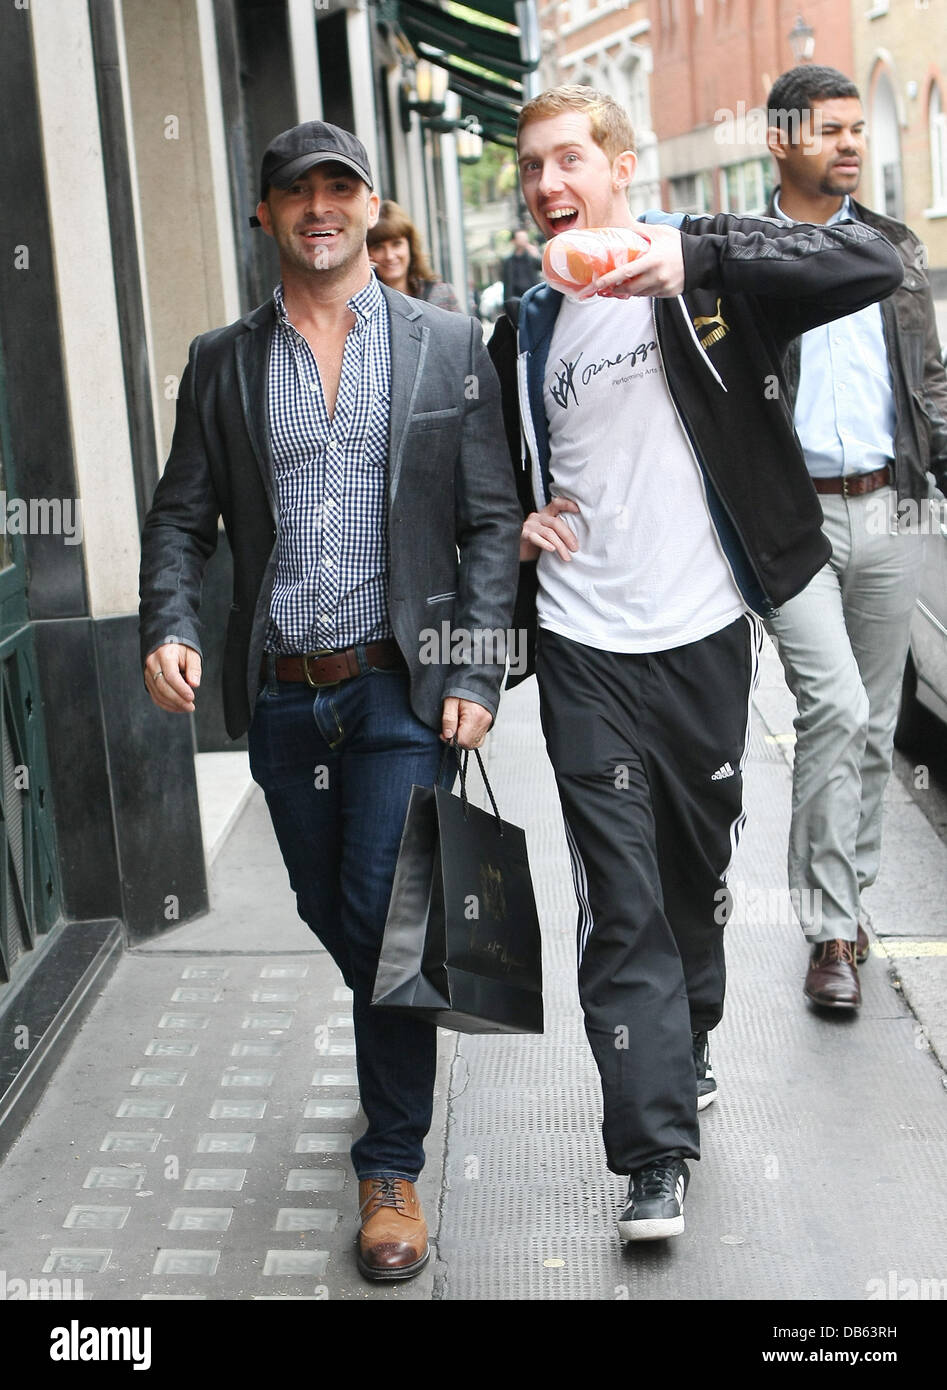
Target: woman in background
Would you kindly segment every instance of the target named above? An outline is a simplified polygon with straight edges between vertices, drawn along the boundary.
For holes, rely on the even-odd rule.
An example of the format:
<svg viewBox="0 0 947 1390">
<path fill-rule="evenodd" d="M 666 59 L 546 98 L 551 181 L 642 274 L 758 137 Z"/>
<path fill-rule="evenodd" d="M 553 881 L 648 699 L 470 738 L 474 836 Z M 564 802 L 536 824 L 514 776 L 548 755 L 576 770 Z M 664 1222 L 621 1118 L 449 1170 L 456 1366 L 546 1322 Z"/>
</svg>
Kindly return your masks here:
<svg viewBox="0 0 947 1390">
<path fill-rule="evenodd" d="M 392 200 L 384 200 L 381 204 L 378 222 L 368 231 L 367 242 L 370 258 L 381 281 L 390 288 L 448 310 L 463 313 L 451 287 L 435 275 L 422 248 L 419 232 L 404 210 Z"/>
</svg>

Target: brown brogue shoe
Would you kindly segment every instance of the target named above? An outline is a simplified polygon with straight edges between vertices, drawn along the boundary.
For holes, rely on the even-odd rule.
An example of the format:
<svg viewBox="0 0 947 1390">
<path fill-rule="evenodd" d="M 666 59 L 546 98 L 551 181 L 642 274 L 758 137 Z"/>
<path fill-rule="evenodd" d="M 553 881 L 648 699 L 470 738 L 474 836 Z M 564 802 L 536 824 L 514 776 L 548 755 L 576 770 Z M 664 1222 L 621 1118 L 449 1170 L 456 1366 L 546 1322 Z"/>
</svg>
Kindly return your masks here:
<svg viewBox="0 0 947 1390">
<path fill-rule="evenodd" d="M 836 939 L 817 943 L 813 949 L 804 986 L 804 993 L 813 1002 L 824 1007 L 854 1009 L 860 1005 L 861 998 L 855 954 L 855 943 L 842 939 Z"/>
<path fill-rule="evenodd" d="M 860 921 L 857 927 L 857 933 L 855 953 L 855 957 L 857 965 L 862 965 L 868 960 L 870 952 L 870 942 L 867 934 Z"/>
<path fill-rule="evenodd" d="M 357 1262 L 360 1273 L 369 1280 L 391 1280 L 412 1278 L 424 1268 L 429 1258 L 428 1230 L 414 1184 L 406 1180 L 393 1177 L 377 1177 L 359 1181 L 359 1214 L 362 1222 L 358 1240 Z"/>
</svg>

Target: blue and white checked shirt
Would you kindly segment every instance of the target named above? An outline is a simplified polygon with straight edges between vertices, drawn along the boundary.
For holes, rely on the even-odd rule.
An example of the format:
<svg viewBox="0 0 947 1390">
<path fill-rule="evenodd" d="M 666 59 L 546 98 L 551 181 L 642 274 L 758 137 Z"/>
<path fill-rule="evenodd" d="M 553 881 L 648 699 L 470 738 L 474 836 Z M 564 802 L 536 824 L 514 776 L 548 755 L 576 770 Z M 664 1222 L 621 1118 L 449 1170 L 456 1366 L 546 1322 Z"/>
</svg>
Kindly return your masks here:
<svg viewBox="0 0 947 1390">
<path fill-rule="evenodd" d="M 793 419 L 811 477 L 836 477 L 879 469 L 893 460 L 896 414 L 880 304 L 876 302 L 858 311 L 808 331 L 801 336 L 800 376 Z M 826 225 L 852 219 L 848 197 Z M 779 207 L 778 193 L 774 203 L 779 216 L 788 223 L 794 221 Z"/>
<path fill-rule="evenodd" d="M 276 573 L 265 645 L 268 651 L 287 654 L 342 648 L 392 635 L 388 614 L 388 539 L 387 534 L 388 438 L 391 370 L 388 305 L 373 274 L 367 286 L 347 301 L 357 320 L 346 339 L 335 411 L 330 419 L 315 357 L 306 339 L 288 322 L 280 284 L 273 293 L 277 313 L 268 374 L 268 412 L 280 518 Z"/>
</svg>

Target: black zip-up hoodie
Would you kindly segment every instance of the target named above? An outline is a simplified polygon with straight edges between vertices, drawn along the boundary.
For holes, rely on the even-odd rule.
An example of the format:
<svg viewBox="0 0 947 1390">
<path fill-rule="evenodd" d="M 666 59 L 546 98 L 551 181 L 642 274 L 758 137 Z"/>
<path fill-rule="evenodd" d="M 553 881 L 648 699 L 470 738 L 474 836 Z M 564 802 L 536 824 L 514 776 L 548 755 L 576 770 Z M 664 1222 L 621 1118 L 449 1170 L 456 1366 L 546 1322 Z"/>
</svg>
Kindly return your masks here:
<svg viewBox="0 0 947 1390">
<path fill-rule="evenodd" d="M 884 236 L 860 221 L 824 226 L 782 223 L 770 218 L 721 215 L 697 218 L 648 212 L 639 221 L 672 223 L 681 229 L 685 277 L 683 296 L 654 299 L 656 331 L 671 395 L 702 471 L 712 520 L 746 603 L 765 617 L 803 589 L 832 553 L 821 529 L 823 515 L 795 433 L 782 362 L 789 344 L 807 329 L 855 311 L 890 294 L 902 283 L 902 260 Z M 495 327 L 488 350 L 500 377 L 505 422 L 524 516 L 549 501 L 549 444 L 542 389 L 545 365 L 562 295 L 543 284 L 509 305 Z M 522 564 L 515 624 L 535 629 L 535 562 Z M 518 335 L 510 316 L 518 316 Z"/>
</svg>

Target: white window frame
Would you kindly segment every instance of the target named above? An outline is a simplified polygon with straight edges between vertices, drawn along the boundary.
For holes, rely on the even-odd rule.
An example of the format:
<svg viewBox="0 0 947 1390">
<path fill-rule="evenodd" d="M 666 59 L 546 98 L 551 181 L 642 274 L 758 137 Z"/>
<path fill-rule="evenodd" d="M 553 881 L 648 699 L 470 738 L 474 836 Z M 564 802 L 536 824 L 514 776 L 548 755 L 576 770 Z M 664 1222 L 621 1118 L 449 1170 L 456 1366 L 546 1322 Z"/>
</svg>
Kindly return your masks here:
<svg viewBox="0 0 947 1390">
<path fill-rule="evenodd" d="M 925 210 L 925 216 L 947 216 L 947 116 L 939 83 L 935 80 L 931 85 L 928 101 L 928 126 L 930 151 L 932 196 L 930 208 Z"/>
<path fill-rule="evenodd" d="M 719 172 L 719 190 L 721 211 L 751 216 L 765 212 L 766 200 L 767 162 L 763 157 L 756 156 L 721 168 Z M 730 191 L 731 179 L 735 186 L 735 198 L 731 202 Z"/>
<path fill-rule="evenodd" d="M 686 207 L 675 207 L 670 210 L 684 213 L 691 216 L 704 216 L 711 212 L 712 182 L 712 176 L 710 170 L 700 170 L 669 180 L 671 187 L 685 179 L 693 180 L 693 191 L 695 196 Z M 675 202 L 672 195 L 671 201 Z"/>
</svg>

